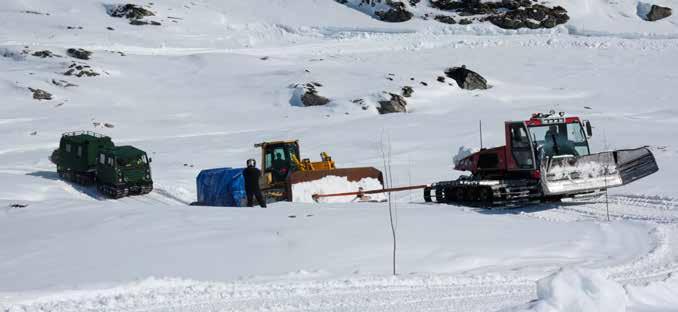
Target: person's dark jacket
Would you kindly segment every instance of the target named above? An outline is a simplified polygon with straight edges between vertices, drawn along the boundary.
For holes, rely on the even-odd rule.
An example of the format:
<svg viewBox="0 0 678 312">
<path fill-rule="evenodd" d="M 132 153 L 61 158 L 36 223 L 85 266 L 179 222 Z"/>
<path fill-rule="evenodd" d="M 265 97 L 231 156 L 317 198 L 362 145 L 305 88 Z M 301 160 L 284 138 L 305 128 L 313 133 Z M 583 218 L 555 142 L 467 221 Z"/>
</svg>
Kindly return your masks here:
<svg viewBox="0 0 678 312">
<path fill-rule="evenodd" d="M 245 188 L 247 192 L 253 192 L 259 190 L 259 178 L 261 174 L 260 170 L 255 167 L 248 167 L 243 170 L 243 175 L 245 183 Z"/>
</svg>

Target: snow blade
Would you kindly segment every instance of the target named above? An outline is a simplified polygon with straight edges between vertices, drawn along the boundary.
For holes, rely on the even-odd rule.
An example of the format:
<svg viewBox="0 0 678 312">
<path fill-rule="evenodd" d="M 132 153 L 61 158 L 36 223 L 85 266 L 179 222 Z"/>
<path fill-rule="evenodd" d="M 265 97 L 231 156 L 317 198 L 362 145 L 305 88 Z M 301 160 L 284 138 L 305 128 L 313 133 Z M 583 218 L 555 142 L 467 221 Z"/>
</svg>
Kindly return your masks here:
<svg viewBox="0 0 678 312">
<path fill-rule="evenodd" d="M 647 148 L 646 147 L 629 150 L 621 150 L 615 151 L 617 166 L 619 172 L 622 180 L 622 184 L 624 185 L 645 177 L 658 171 L 659 169 L 655 159 L 651 151 Z"/>
<path fill-rule="evenodd" d="M 545 196 L 556 195 L 572 195 L 595 191 L 625 185 L 658 171 L 658 167 L 652 154 L 646 147 L 636 149 L 612 151 L 582 156 L 559 156 L 543 160 L 541 168 L 542 176 L 541 181 Z"/>
</svg>

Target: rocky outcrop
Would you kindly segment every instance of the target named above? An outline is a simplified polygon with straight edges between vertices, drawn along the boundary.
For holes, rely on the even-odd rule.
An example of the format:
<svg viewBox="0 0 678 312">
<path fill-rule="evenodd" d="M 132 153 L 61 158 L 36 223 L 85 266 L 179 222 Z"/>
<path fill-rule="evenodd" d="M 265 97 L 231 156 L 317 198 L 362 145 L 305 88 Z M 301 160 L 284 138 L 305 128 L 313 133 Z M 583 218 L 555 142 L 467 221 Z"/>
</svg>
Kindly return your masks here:
<svg viewBox="0 0 678 312">
<path fill-rule="evenodd" d="M 495 2 L 481 2 L 477 0 L 432 0 L 431 5 L 435 8 L 456 13 L 460 16 L 466 17 L 464 21 L 459 21 L 460 24 L 468 24 L 474 21 L 488 21 L 501 28 L 508 29 L 531 28 L 551 28 L 567 22 L 569 18 L 565 9 L 559 6 L 551 7 L 534 3 L 529 0 L 507 0 Z"/>
<path fill-rule="evenodd" d="M 35 88 L 36 89 L 28 87 L 30 88 L 28 88 L 33 94 L 33 99 L 40 100 L 52 100 L 52 94 L 44 90 Z"/>
<path fill-rule="evenodd" d="M 362 12 L 368 14 L 381 21 L 394 23 L 399 22 L 404 22 L 409 20 L 414 16 L 411 12 L 407 10 L 406 4 L 401 1 L 391 0 L 334 0 L 337 2 L 353 8 Z M 410 0 L 409 3 L 413 6 L 417 4 L 420 0 Z"/>
<path fill-rule="evenodd" d="M 39 51 L 36 51 L 30 55 L 37 57 L 44 58 L 51 58 L 57 56 L 52 52 L 48 50 L 43 50 Z"/>
<path fill-rule="evenodd" d="M 380 114 L 396 113 L 407 112 L 407 103 L 403 97 L 397 94 L 389 93 L 390 96 L 390 100 L 385 100 L 377 102 L 381 105 L 377 109 Z"/>
<path fill-rule="evenodd" d="M 315 82 L 310 82 L 310 83 L 294 85 L 295 90 L 291 100 L 291 104 L 295 106 L 302 106 L 306 107 L 313 106 L 320 106 L 328 104 L 330 100 L 318 94 L 318 90 L 315 88 L 322 87 L 322 84 Z"/>
<path fill-rule="evenodd" d="M 672 9 L 668 7 L 665 7 L 656 5 L 652 5 L 650 9 L 645 18 L 648 21 L 655 21 L 663 19 L 672 15 Z"/>
<path fill-rule="evenodd" d="M 132 4 L 124 4 L 120 5 L 114 5 L 110 6 L 108 10 L 108 14 L 113 17 L 126 18 L 132 20 L 137 20 L 142 19 L 149 16 L 155 16 L 155 14 L 149 10 L 139 6 Z"/>
<path fill-rule="evenodd" d="M 72 57 L 83 60 L 89 60 L 91 55 L 92 55 L 92 52 L 84 49 L 79 49 L 71 48 L 67 50 L 67 54 Z"/>
<path fill-rule="evenodd" d="M 88 77 L 92 77 L 100 75 L 100 74 L 95 71 L 91 68 L 91 66 L 83 64 L 72 63 L 68 68 L 63 74 L 63 75 L 67 76 L 71 76 L 82 77 L 84 76 Z"/>
<path fill-rule="evenodd" d="M 440 22 L 442 23 L 451 24 L 455 24 L 457 23 L 455 19 L 453 17 L 445 15 L 438 15 L 434 17 L 435 20 Z"/>
<path fill-rule="evenodd" d="M 404 86 L 402 89 L 402 96 L 405 97 L 411 97 L 414 92 L 414 89 L 410 86 Z"/>
<path fill-rule="evenodd" d="M 463 89 L 470 90 L 483 89 L 488 89 L 487 80 L 479 74 L 466 68 L 464 64 L 461 67 L 456 67 L 448 68 L 445 72 L 446 76 L 450 78 L 455 80 L 458 86 Z"/>
<path fill-rule="evenodd" d="M 108 14 L 112 17 L 123 18 L 127 18 L 130 22 L 131 25 L 161 25 L 161 23 L 154 21 L 145 20 L 146 17 L 155 16 L 155 13 L 143 7 L 137 5 L 131 4 L 122 4 L 120 5 L 112 5 L 108 7 Z"/>
<path fill-rule="evenodd" d="M 413 17 L 412 13 L 406 10 L 405 5 L 401 2 L 393 2 L 389 5 L 391 5 L 391 9 L 384 11 L 378 11 L 374 14 L 382 21 L 395 23 L 398 22 L 404 22 L 409 20 Z"/>
</svg>

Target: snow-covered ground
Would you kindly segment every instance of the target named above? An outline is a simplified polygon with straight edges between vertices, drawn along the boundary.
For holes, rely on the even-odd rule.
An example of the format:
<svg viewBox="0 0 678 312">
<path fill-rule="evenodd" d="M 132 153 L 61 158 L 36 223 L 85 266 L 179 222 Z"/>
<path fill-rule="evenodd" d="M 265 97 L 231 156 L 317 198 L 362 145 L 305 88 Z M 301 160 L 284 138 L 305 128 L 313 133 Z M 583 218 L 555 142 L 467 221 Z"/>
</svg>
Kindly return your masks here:
<svg viewBox="0 0 678 312">
<path fill-rule="evenodd" d="M 596 311 L 609 311 L 622 301 L 628 311 L 670 311 L 678 305 L 678 191 L 675 187 L 678 114 L 675 97 L 678 32 L 676 16 L 652 23 L 639 19 L 637 1 L 556 1 L 570 11 L 571 22 L 551 30 L 505 31 L 488 24 L 461 26 L 414 19 L 406 23 L 388 24 L 330 0 L 158 1 L 151 7 L 162 26 L 134 26 L 105 14 L 107 1 L 5 0 L 0 7 L 0 311 L 321 311 Z M 531 113 L 557 109 L 591 120 L 594 126 L 593 151 L 649 145 L 655 154 L 661 172 L 627 186 L 610 191 L 608 223 L 605 198 L 491 211 L 450 205 L 426 205 L 417 191 L 395 194 L 398 246 L 398 276 L 391 277 L 391 238 L 387 203 L 275 203 L 267 209 L 195 207 L 195 177 L 201 168 L 240 167 L 258 152 L 252 144 L 267 140 L 300 139 L 302 156 L 314 159 L 326 150 L 341 167 L 382 166 L 382 144 L 391 141 L 393 185 L 423 184 L 457 177 L 450 167 L 461 146 L 478 147 L 478 120 L 482 120 L 485 146 L 503 145 L 503 121 L 526 119 Z M 91 129 L 111 136 L 116 143 L 132 144 L 150 153 L 156 189 L 148 196 L 106 201 L 93 190 L 60 181 L 47 157 L 56 146 L 62 132 Z M 467 91 L 435 80 L 448 67 L 464 64 L 488 78 L 491 90 Z M 397 93 L 406 85 L 414 87 L 407 114 L 377 115 L 375 104 L 388 92 Z M 296 84 L 319 82 L 318 93 L 332 100 L 327 106 L 306 108 L 291 105 Z M 61 75 L 74 62 L 91 65 L 101 76 L 80 78 Z M 69 47 L 94 51 L 90 60 L 81 62 L 65 55 Z M 55 95 L 51 101 L 33 100 L 29 87 L 43 89 Z M 47 49 L 63 57 L 39 58 L 29 53 Z M 54 78 L 78 85 L 66 88 L 52 84 Z M 675 8 L 676 1 L 659 1 Z"/>
</svg>

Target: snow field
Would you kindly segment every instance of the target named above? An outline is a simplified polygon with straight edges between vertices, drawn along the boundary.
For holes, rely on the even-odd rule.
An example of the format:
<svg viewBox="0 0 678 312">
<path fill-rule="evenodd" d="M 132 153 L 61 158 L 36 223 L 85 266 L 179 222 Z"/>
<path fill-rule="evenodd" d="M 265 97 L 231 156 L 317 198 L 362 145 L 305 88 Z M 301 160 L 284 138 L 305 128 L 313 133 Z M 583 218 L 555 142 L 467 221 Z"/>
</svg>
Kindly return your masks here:
<svg viewBox="0 0 678 312">
<path fill-rule="evenodd" d="M 162 26 L 137 27 L 107 16 L 101 0 L 68 1 L 8 0 L 0 4 L 0 56 L 0 139 L 0 311 L 8 311 L 442 311 L 491 311 L 527 307 L 529 301 L 544 309 L 620 310 L 625 295 L 627 312 L 670 311 L 676 307 L 678 192 L 673 183 L 677 170 L 675 87 L 678 77 L 672 71 L 678 51 L 676 16 L 652 24 L 639 19 L 637 1 L 557 1 L 570 11 L 571 23 L 552 30 L 502 31 L 490 25 L 451 26 L 416 19 L 403 24 L 386 24 L 331 0 L 163 1 L 152 6 Z M 201 168 L 240 166 L 259 152 L 252 144 L 267 140 L 300 139 L 303 156 L 328 151 L 341 167 L 382 166 L 382 137 L 391 137 L 394 186 L 454 179 L 459 173 L 451 170 L 457 147 L 478 148 L 478 121 L 482 119 L 485 148 L 504 143 L 503 121 L 523 119 L 554 108 L 593 121 L 593 152 L 649 145 L 659 162 L 660 173 L 609 193 L 610 223 L 604 198 L 487 211 L 468 207 L 423 204 L 420 192 L 394 193 L 398 238 L 398 276 L 390 277 L 391 240 L 386 203 L 276 203 L 268 209 L 233 209 L 186 206 L 195 199 L 195 177 Z M 62 132 L 82 129 L 103 132 L 120 144 L 132 144 L 150 152 L 156 189 L 148 196 L 106 201 L 92 189 L 61 182 L 47 159 Z M 445 68 L 464 64 L 486 77 L 493 87 L 485 91 L 467 91 L 435 80 Z M 102 74 L 89 79 L 61 75 L 74 60 L 64 54 L 67 48 L 85 48 L 95 52 L 87 64 Z M 407 84 L 415 90 L 408 102 L 408 114 L 377 115 L 375 107 L 387 92 L 398 93 Z M 294 107 L 294 85 L 320 81 L 319 94 L 332 100 L 328 107 Z M 54 101 L 34 101 L 27 87 L 39 87 L 54 94 Z M 47 49 L 64 57 L 42 58 L 20 54 L 23 49 L 34 51 Z M 327 181 L 329 189 L 357 188 L 342 181 Z M 55 87 L 52 79 L 66 79 L 78 87 Z M 315 191 L 305 187 L 303 202 Z M 26 14 L 25 9 L 51 15 Z M 109 122 L 113 129 L 94 125 Z M 658 1 L 674 7 L 675 1 Z"/>
</svg>

